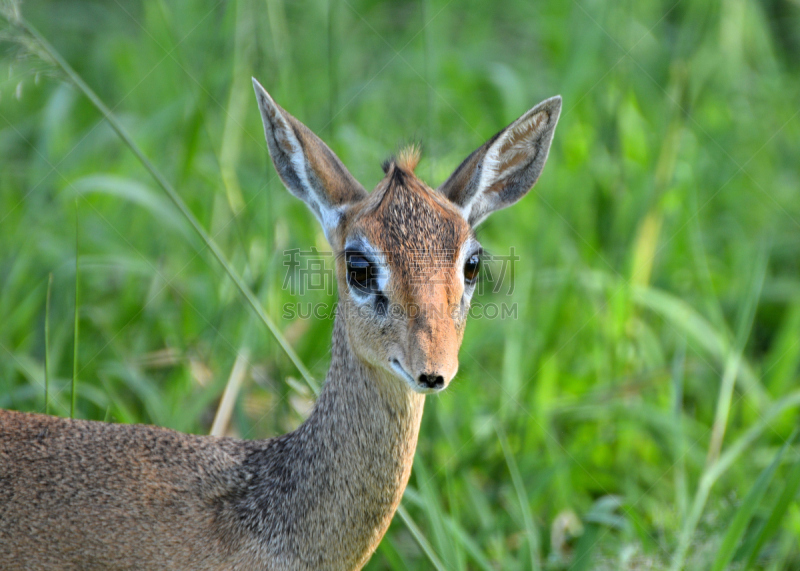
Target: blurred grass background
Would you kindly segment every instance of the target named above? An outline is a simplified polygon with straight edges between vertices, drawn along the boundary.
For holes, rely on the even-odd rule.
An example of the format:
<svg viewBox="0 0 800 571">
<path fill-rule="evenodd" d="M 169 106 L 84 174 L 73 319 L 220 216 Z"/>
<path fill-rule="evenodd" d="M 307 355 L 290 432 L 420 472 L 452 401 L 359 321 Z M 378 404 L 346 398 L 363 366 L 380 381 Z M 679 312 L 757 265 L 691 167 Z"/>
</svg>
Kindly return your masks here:
<svg viewBox="0 0 800 571">
<path fill-rule="evenodd" d="M 489 252 L 518 254 L 512 292 L 484 293 L 478 302 L 517 303 L 517 319 L 474 319 L 467 329 L 458 377 L 448 392 L 428 399 L 413 475 L 403 503 L 435 555 L 429 556 L 398 517 L 367 569 L 429 569 L 438 560 L 445 569 L 800 569 L 800 449 L 790 444 L 798 421 L 800 362 L 800 4 L 795 0 L 598 2 L 297 0 L 27 1 L 19 8 L 107 104 L 217 242 L 318 381 L 326 375 L 331 320 L 283 318 L 284 303 L 333 301 L 323 290 L 296 297 L 284 289 L 286 249 L 329 249 L 312 215 L 282 187 L 269 160 L 249 76 L 256 76 L 280 104 L 324 138 L 368 189 L 381 178 L 380 161 L 410 140 L 425 147 L 418 173 L 435 187 L 471 150 L 541 99 L 560 92 L 565 102 L 549 162 L 538 185 L 522 203 L 491 218 L 479 231 Z M 23 32 L 4 24 L 0 83 L 0 407 L 44 412 L 46 360 L 51 413 L 69 416 L 73 366 L 77 372 L 76 417 L 141 422 L 206 434 L 238 354 L 250 356 L 229 432 L 248 439 L 274 436 L 298 426 L 313 400 L 300 375 L 205 246 L 96 109 Z M 80 335 L 74 361 L 76 282 Z M 50 274 L 53 279 L 45 349 L 46 301 Z"/>
</svg>

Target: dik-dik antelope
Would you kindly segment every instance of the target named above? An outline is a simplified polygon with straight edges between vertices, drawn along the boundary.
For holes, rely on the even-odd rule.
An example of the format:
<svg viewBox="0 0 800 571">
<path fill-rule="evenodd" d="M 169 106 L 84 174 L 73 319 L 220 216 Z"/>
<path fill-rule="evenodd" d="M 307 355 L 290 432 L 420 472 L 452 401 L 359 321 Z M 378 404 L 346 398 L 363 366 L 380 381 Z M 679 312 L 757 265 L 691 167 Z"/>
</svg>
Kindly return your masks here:
<svg viewBox="0 0 800 571">
<path fill-rule="evenodd" d="M 407 151 L 384 164 L 385 178 L 368 194 L 323 141 L 284 110 L 253 80 L 270 154 L 285 187 L 308 205 L 318 219 L 336 256 L 336 273 L 340 302 L 334 323 L 331 362 L 324 388 L 309 418 L 295 431 L 270 440 L 250 441 L 189 435 L 151 426 L 110 424 L 0 410 L 0 565 L 3 569 L 350 570 L 363 567 L 388 528 L 408 481 L 417 441 L 425 395 L 443 390 L 456 375 L 458 353 L 481 262 L 481 248 L 473 229 L 494 211 L 517 202 L 530 190 L 544 167 L 562 103 L 558 96 L 540 103 L 473 152 L 436 191 L 414 175 L 419 152 Z"/>
</svg>

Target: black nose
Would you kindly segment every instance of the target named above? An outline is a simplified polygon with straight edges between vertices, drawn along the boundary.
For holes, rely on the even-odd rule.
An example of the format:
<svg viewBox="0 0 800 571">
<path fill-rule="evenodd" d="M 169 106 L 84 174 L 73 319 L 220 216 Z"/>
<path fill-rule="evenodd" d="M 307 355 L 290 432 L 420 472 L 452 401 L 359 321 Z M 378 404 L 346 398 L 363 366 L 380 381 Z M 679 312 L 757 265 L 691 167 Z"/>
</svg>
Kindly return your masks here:
<svg viewBox="0 0 800 571">
<path fill-rule="evenodd" d="M 444 380 L 441 375 L 437 375 L 421 374 L 418 380 L 421 385 L 425 387 L 435 389 L 441 389 L 444 385 Z"/>
</svg>

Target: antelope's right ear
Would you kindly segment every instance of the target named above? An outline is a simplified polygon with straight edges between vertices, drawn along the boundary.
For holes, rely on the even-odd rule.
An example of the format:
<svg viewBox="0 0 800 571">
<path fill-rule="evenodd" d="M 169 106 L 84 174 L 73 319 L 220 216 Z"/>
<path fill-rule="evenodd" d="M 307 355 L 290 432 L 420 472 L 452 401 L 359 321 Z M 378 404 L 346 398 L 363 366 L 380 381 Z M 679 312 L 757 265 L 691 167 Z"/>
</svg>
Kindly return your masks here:
<svg viewBox="0 0 800 571">
<path fill-rule="evenodd" d="M 538 104 L 493 137 L 470 155 L 438 189 L 460 209 L 465 219 L 474 227 L 481 223 L 492 212 L 511 205 L 521 199 L 536 182 L 545 164 L 561 108 L 561 96 L 554 96 Z"/>
<path fill-rule="evenodd" d="M 270 155 L 277 171 L 284 184 L 291 193 L 305 202 L 318 218 L 329 241 L 332 232 L 340 222 L 341 216 L 348 204 L 366 197 L 368 193 L 354 178 L 330 148 L 309 129 L 274 102 L 265 89 L 253 77 L 253 83 L 263 122 Z"/>
</svg>

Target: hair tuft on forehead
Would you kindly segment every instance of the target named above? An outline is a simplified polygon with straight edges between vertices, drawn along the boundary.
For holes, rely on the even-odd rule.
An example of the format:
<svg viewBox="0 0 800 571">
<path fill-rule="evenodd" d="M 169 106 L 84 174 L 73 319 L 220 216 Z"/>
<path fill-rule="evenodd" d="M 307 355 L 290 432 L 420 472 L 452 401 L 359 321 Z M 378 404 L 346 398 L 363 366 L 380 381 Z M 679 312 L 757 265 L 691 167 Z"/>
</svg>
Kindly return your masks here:
<svg viewBox="0 0 800 571">
<path fill-rule="evenodd" d="M 408 172 L 413 173 L 420 160 L 421 154 L 421 150 L 419 145 L 415 143 L 401 150 L 397 159 L 397 166 L 402 169 Z"/>
<path fill-rule="evenodd" d="M 413 174 L 415 169 L 419 162 L 421 155 L 421 149 L 419 145 L 415 143 L 402 149 L 396 157 L 392 156 L 386 159 L 381 165 L 384 173 L 388 174 L 393 165 L 399 169 Z"/>
</svg>

